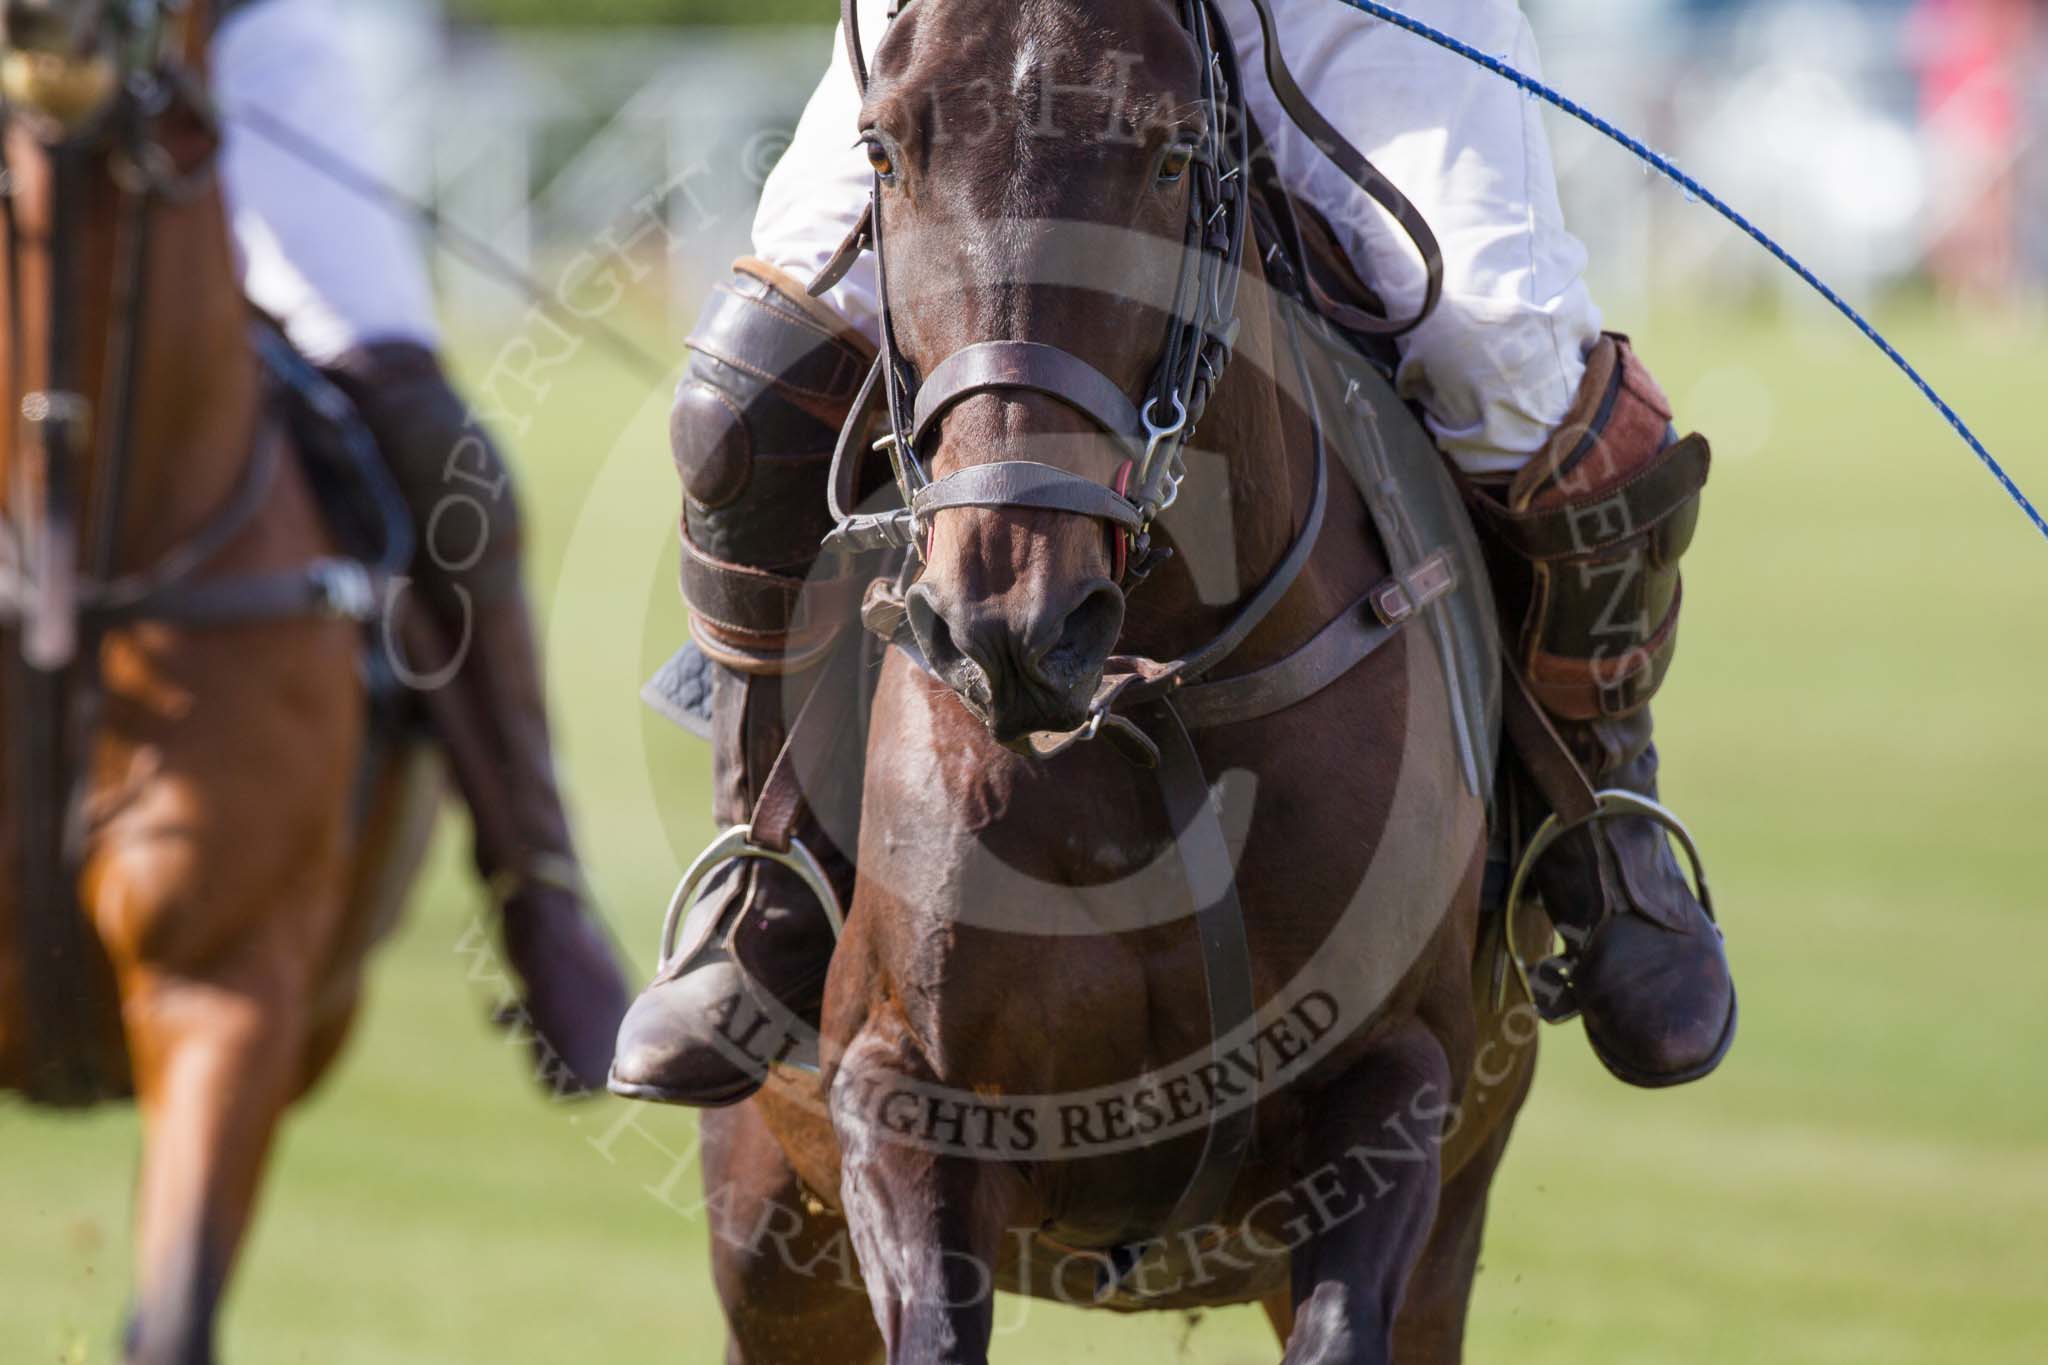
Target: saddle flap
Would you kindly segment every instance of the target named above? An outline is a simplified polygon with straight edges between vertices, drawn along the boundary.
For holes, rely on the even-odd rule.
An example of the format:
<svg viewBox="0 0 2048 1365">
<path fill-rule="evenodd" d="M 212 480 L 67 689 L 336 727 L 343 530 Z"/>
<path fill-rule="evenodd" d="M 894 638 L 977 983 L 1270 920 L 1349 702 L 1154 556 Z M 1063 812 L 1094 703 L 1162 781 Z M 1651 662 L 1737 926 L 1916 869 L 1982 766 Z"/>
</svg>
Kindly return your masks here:
<svg viewBox="0 0 2048 1365">
<path fill-rule="evenodd" d="M 699 738 L 710 742 L 712 731 L 711 706 L 711 662 L 692 640 L 686 643 L 644 684 L 640 692 L 641 700 L 659 715 Z"/>
<path fill-rule="evenodd" d="M 266 318 L 253 321 L 251 336 L 272 380 L 272 392 L 289 428 L 291 443 L 323 521 L 344 555 L 384 574 L 403 573 L 414 550 L 412 521 L 396 480 L 351 401 L 292 346 Z"/>
<path fill-rule="evenodd" d="M 1496 613 L 1487 568 L 1467 509 L 1445 460 L 1414 411 L 1398 397 L 1384 372 L 1335 330 L 1309 318 L 1303 329 L 1310 339 L 1310 364 L 1318 405 L 1329 417 L 1329 445 L 1360 491 L 1395 575 L 1404 582 L 1433 571 L 1433 559 L 1448 555 L 1454 587 L 1419 610 L 1435 644 L 1451 698 L 1451 710 L 1465 781 L 1474 794 L 1491 797 L 1501 724 L 1501 659 Z"/>
</svg>

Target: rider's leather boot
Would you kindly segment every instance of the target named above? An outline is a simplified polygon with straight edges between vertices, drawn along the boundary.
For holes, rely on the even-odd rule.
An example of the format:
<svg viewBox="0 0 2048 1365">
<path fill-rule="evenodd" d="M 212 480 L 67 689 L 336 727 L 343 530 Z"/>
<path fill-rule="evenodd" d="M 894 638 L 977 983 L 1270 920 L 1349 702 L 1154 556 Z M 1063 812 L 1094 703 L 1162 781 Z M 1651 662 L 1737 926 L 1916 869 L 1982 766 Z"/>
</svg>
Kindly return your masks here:
<svg viewBox="0 0 2048 1365">
<path fill-rule="evenodd" d="M 405 341 L 357 347 L 331 367 L 330 376 L 352 400 L 396 477 L 417 527 L 416 594 L 401 610 L 423 603 L 440 625 L 445 658 L 405 660 L 402 675 L 416 686 L 453 689 L 476 740 L 473 760 L 449 743 L 458 786 L 476 818 L 475 860 L 498 912 L 506 959 L 521 986 L 521 1009 L 514 1021 L 532 1028 L 542 1083 L 557 1094 L 593 1091 L 603 1086 L 618 1022 L 627 1008 L 626 989 L 608 936 L 587 898 L 554 768 L 535 632 L 520 579 L 521 526 L 509 470 L 489 434 L 473 421 L 431 350 Z"/>
<path fill-rule="evenodd" d="M 674 406 L 670 433 L 684 496 L 682 587 L 690 607 L 695 667 L 710 675 L 715 817 L 724 829 L 745 823 L 800 704 L 826 671 L 823 664 L 854 613 L 855 574 L 805 586 L 831 522 L 825 491 L 833 448 L 874 355 L 868 343 L 784 272 L 745 258 L 715 291 L 691 337 L 692 359 Z M 759 1089 L 770 1061 L 788 1055 L 815 1020 L 835 939 L 820 905 L 791 872 L 756 858 L 721 866 L 682 929 L 678 953 L 634 1003 L 619 1032 L 610 1089 L 627 1097 L 701 1106 L 733 1104 Z M 812 819 L 797 830 L 845 900 L 851 891 L 852 867 Z"/>
<path fill-rule="evenodd" d="M 1708 444 L 1698 434 L 1677 440 L 1668 401 L 1622 337 L 1608 335 L 1595 348 L 1573 410 L 1545 448 L 1506 485 L 1481 486 L 1480 521 L 1488 526 L 1498 591 L 1522 678 L 1597 790 L 1616 788 L 1655 800 L 1657 767 L 1648 702 L 1663 679 L 1675 644 L 1681 593 L 1677 562 L 1692 537 L 1709 460 Z M 1569 831 L 1537 863 L 1530 874 L 1567 948 L 1533 975 L 1539 1010 L 1553 1020 L 1581 1014 L 1594 1052 L 1617 1077 L 1643 1087 L 1674 1085 L 1702 1077 L 1716 1067 L 1733 1040 L 1737 1004 L 1719 930 L 1684 877 L 1662 824 L 1644 815 L 1593 820 Z M 1541 802 L 1525 784 L 1518 800 Z"/>
</svg>

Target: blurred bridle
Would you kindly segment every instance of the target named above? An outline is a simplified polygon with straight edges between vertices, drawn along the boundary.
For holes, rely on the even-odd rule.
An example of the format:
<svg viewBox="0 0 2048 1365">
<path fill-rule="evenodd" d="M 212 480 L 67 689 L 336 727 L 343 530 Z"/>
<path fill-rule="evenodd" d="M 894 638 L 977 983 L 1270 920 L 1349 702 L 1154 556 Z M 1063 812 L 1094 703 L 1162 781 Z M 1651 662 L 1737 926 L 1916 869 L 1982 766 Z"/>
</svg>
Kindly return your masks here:
<svg viewBox="0 0 2048 1365">
<path fill-rule="evenodd" d="M 0 41 L 0 217 L 5 227 L 9 368 L 6 397 L 20 423 L 0 530 L 0 628 L 13 638 L 0 657 L 6 679 L 7 815 L 13 827 L 23 953 L 39 966 L 23 983 L 31 1056 L 64 1058 L 63 1040 L 89 1036 L 100 1005 L 88 999 L 88 919 L 76 908 L 75 895 L 90 823 L 85 813 L 90 736 L 104 698 L 98 646 L 104 631 L 142 621 L 190 627 L 314 618 L 368 621 L 377 615 L 382 582 L 410 558 L 410 534 L 387 508 L 385 543 L 375 564 L 319 555 L 292 567 L 223 575 L 211 566 L 268 505 L 288 448 L 279 413 L 266 404 L 236 455 L 241 467 L 225 496 L 194 529 L 148 564 L 122 571 L 117 560 L 129 476 L 138 458 L 138 391 L 149 318 L 151 243 L 160 208 L 191 201 L 211 189 L 221 132 L 209 99 L 178 41 L 197 43 L 182 0 L 87 0 L 64 17 L 50 4 L 13 3 L 7 20 L 36 26 L 35 47 L 10 30 Z M 49 215 L 43 240 L 47 371 L 33 391 L 26 385 L 23 238 L 8 153 L 25 132 L 48 163 Z M 101 207 L 107 178 L 116 190 L 113 297 L 100 390 L 88 394 L 81 357 L 90 215 Z M 325 421 L 345 421 L 347 404 L 273 331 L 258 328 L 255 345 L 277 383 L 296 389 Z M 79 509 L 91 471 L 91 526 L 81 545 Z M 94 1080 L 75 1077 L 67 1093 L 90 1094 Z"/>
<path fill-rule="evenodd" d="M 162 0 L 118 6 L 95 0 L 79 7 L 58 47 L 0 47 L 0 170 L 12 180 L 4 135 L 18 125 L 32 135 L 49 161 L 52 194 L 46 296 L 48 374 L 42 387 L 28 392 L 23 377 L 22 239 L 12 194 L 0 198 L 6 228 L 10 355 L 9 396 L 17 401 L 22 439 L 0 554 L 0 623 L 20 623 L 22 653 L 32 667 L 45 672 L 64 668 L 77 652 L 81 616 L 131 607 L 147 595 L 147 583 L 110 579 L 132 450 L 154 210 L 162 203 L 187 201 L 210 184 L 219 136 L 209 100 L 172 42 L 183 4 Z M 88 178 L 103 164 L 120 194 L 114 318 L 101 393 L 86 395 L 77 367 L 80 277 Z M 75 503 L 95 437 L 100 443 L 94 524 L 81 561 Z M 201 132 L 202 155 L 182 165 L 161 133 L 172 116 L 191 119 Z M 167 562 L 197 562 L 229 528 L 223 526 L 199 544 L 180 548 Z"/>
<path fill-rule="evenodd" d="M 235 484 L 197 528 L 146 567 L 117 573 L 118 540 L 135 459 L 138 386 L 149 325 L 151 242 L 159 211 L 212 191 L 221 140 L 220 122 L 200 75 L 181 49 L 199 41 L 184 0 L 93 1 L 81 6 L 60 49 L 0 46 L 0 136 L 18 124 L 29 130 L 50 162 L 46 382 L 30 393 L 23 382 L 22 243 L 13 196 L 0 196 L 0 220 L 6 224 L 12 396 L 18 395 L 23 441 L 0 535 L 0 626 L 20 627 L 20 656 L 36 671 L 58 673 L 80 654 L 80 636 L 135 620 L 206 624 L 320 617 L 367 620 L 375 615 L 380 584 L 407 564 L 412 544 L 387 507 L 382 547 L 374 562 L 325 555 L 293 568 L 224 578 L 202 573 L 263 508 L 286 456 L 274 413 L 260 413 Z M 107 175 L 117 191 L 113 312 L 101 392 L 87 395 L 77 369 L 81 246 L 94 175 Z M 342 398 L 269 326 L 252 327 L 256 352 L 275 384 L 294 391 L 346 440 L 362 440 Z M 82 547 L 77 532 L 81 462 L 95 455 L 91 536 Z M 64 89 L 84 85 L 103 94 L 53 110 L 23 97 L 40 86 Z M 11 174 L 0 139 L 0 175 Z M 376 464 L 374 453 L 358 452 L 358 463 Z"/>
</svg>

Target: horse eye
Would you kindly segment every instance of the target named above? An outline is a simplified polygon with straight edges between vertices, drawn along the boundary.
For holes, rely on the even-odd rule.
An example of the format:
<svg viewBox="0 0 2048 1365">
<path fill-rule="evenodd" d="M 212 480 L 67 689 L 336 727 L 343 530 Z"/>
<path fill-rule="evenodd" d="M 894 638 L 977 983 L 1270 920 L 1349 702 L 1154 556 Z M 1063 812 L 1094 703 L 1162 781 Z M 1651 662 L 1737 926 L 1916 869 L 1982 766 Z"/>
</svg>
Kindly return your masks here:
<svg viewBox="0 0 2048 1365">
<path fill-rule="evenodd" d="M 1194 159 L 1196 149 L 1191 142 L 1179 142 L 1171 145 L 1164 151 L 1157 180 L 1162 184 L 1177 183 L 1184 175 Z"/>
<path fill-rule="evenodd" d="M 885 181 L 891 179 L 895 173 L 894 163 L 887 150 L 879 141 L 871 138 L 865 142 L 869 163 L 876 174 Z"/>
</svg>

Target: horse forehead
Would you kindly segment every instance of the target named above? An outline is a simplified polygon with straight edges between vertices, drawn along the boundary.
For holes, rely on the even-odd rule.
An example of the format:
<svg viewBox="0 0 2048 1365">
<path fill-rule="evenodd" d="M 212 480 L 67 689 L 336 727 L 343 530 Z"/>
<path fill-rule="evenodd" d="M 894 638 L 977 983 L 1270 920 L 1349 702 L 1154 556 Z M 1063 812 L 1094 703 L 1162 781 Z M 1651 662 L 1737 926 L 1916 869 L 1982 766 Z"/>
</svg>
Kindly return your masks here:
<svg viewBox="0 0 2048 1365">
<path fill-rule="evenodd" d="M 876 57 L 876 76 L 907 91 L 959 86 L 1039 98 L 1050 90 L 1093 91 L 1102 96 L 1174 97 L 1179 78 L 1192 72 L 1192 63 L 1179 59 L 1187 43 L 1179 24 L 1162 0 L 1026 0 L 1010 8 L 952 0 L 921 0 L 906 8 L 888 38 L 907 37 L 906 43 L 885 40 Z"/>
</svg>

